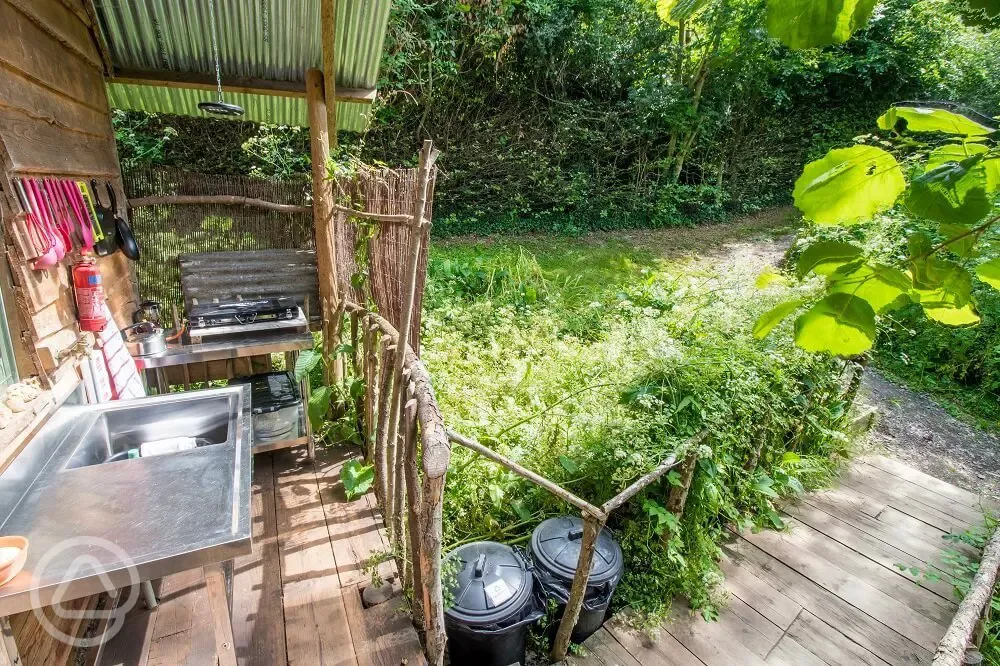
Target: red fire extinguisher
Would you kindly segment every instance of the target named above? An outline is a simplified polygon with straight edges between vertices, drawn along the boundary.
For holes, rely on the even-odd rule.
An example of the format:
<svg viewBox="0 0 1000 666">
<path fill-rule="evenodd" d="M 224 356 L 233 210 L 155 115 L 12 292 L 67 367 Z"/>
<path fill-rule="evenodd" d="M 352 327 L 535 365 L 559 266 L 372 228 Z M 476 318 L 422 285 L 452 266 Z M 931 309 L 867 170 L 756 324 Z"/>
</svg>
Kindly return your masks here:
<svg viewBox="0 0 1000 666">
<path fill-rule="evenodd" d="M 102 276 L 93 256 L 85 256 L 79 263 L 75 264 L 72 271 L 75 296 L 77 305 L 79 322 L 82 330 L 96 332 L 102 330 L 108 322 L 104 315 L 105 296 L 102 281 Z"/>
</svg>

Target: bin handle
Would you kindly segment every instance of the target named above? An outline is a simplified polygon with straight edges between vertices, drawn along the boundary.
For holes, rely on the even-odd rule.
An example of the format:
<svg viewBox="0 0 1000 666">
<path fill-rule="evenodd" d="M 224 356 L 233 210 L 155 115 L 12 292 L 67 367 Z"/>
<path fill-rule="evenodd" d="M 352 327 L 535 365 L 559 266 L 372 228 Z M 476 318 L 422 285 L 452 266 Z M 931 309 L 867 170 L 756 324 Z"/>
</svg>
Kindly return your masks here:
<svg viewBox="0 0 1000 666">
<path fill-rule="evenodd" d="M 484 574 L 485 567 L 486 561 L 486 554 L 481 552 L 475 564 L 474 571 L 474 576 L 477 578 L 482 578 Z"/>
<path fill-rule="evenodd" d="M 582 539 L 583 535 L 583 528 L 575 528 L 570 530 L 568 534 L 568 540 L 573 541 Z"/>
</svg>

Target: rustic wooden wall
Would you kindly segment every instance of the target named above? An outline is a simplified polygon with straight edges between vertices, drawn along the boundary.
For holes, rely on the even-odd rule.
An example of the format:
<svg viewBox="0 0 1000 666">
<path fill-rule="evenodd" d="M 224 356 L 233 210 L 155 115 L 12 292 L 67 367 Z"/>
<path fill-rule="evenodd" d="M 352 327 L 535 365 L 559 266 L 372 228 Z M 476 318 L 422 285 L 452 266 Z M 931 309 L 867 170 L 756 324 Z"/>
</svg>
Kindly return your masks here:
<svg viewBox="0 0 1000 666">
<path fill-rule="evenodd" d="M 32 270 L 18 230 L 23 212 L 11 188 L 11 179 L 20 176 L 43 176 L 94 179 L 112 183 L 122 207 L 125 200 L 104 84 L 105 62 L 95 36 L 92 14 L 82 0 L 0 0 L 0 212 L 3 216 L 5 254 L 9 270 L 0 279 L 8 308 L 7 319 L 15 342 L 19 373 L 39 373 L 44 379 L 75 371 L 70 360 L 60 359 L 60 353 L 72 346 L 80 336 L 69 278 L 70 267 L 76 256 L 68 256 L 61 265 L 45 271 Z M 10 618 L 25 665 L 67 663 L 71 649 L 48 636 L 29 612 Z M 129 321 L 136 302 L 133 274 L 127 259 L 120 253 L 99 260 L 112 311 L 119 327 Z M 52 618 L 68 633 L 75 633 L 82 623 Z M 75 606 L 92 604 L 95 598 L 74 601 Z"/>
<path fill-rule="evenodd" d="M 23 213 L 11 187 L 11 179 L 18 176 L 75 177 L 110 182 L 117 191 L 120 207 L 125 202 L 104 82 L 104 65 L 92 23 L 83 0 L 0 0 L 0 157 L 4 169 L 0 182 L 7 250 L 18 320 L 8 316 L 13 336 L 20 339 L 20 356 L 27 356 L 38 370 L 51 374 L 59 364 L 59 355 L 80 337 L 68 272 L 75 257 L 67 257 L 60 265 L 45 271 L 34 271 L 26 260 L 30 254 L 19 232 Z M 128 322 L 136 301 L 133 274 L 128 261 L 120 253 L 99 260 L 113 313 L 119 326 Z"/>
</svg>

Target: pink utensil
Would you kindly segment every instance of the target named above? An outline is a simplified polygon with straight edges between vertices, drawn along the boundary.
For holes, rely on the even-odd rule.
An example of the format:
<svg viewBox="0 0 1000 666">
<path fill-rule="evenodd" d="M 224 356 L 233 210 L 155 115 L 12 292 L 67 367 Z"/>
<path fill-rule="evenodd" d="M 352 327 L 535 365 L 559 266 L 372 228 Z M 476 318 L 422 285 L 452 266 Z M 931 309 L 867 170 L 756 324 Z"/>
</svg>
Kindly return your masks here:
<svg viewBox="0 0 1000 666">
<path fill-rule="evenodd" d="M 33 269 L 38 270 L 43 270 L 56 265 L 59 261 L 55 244 L 55 239 L 49 234 L 44 221 L 34 199 L 30 182 L 26 187 L 22 181 L 15 181 L 24 206 L 29 224 L 33 229 L 37 238 L 43 242 L 44 249 L 41 254 L 33 263 Z"/>
<path fill-rule="evenodd" d="M 33 179 L 28 179 L 28 195 L 33 207 L 40 216 L 47 232 L 52 239 L 57 257 L 57 262 L 63 259 L 66 252 L 66 248 L 62 238 L 55 229 L 51 214 L 42 195 L 37 182 Z"/>
<path fill-rule="evenodd" d="M 72 209 L 78 225 L 82 242 L 83 250 L 93 250 L 94 240 L 89 218 L 86 214 L 85 209 L 85 203 L 82 198 L 78 189 L 72 181 L 60 181 L 64 194 Z"/>
<path fill-rule="evenodd" d="M 60 195 L 55 181 L 51 179 L 45 179 L 42 184 L 44 189 L 45 197 L 51 211 L 56 228 L 60 234 L 66 247 L 66 251 L 70 252 L 74 246 L 71 233 L 72 228 L 67 209 Z"/>
<path fill-rule="evenodd" d="M 52 243 L 45 233 L 26 196 L 23 184 L 18 180 L 14 178 L 13 182 L 19 202 L 26 215 L 26 225 L 29 237 L 31 241 L 37 257 L 43 255 L 53 247 Z"/>
</svg>

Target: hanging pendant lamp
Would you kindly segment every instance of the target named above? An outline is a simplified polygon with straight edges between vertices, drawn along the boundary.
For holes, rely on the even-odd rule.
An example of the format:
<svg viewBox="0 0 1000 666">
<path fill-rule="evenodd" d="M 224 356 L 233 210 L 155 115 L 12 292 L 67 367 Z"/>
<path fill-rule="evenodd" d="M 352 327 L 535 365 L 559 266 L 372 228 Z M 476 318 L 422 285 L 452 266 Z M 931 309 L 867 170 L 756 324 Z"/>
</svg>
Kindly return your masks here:
<svg viewBox="0 0 1000 666">
<path fill-rule="evenodd" d="M 203 101 L 198 104 L 198 108 L 204 112 L 216 115 L 229 116 L 243 116 L 244 110 L 240 105 L 224 102 L 221 80 L 221 69 L 216 30 L 216 20 L 214 6 L 214 0 L 209 0 L 211 27 L 212 46 L 214 55 L 218 98 L 216 101 Z"/>
</svg>

